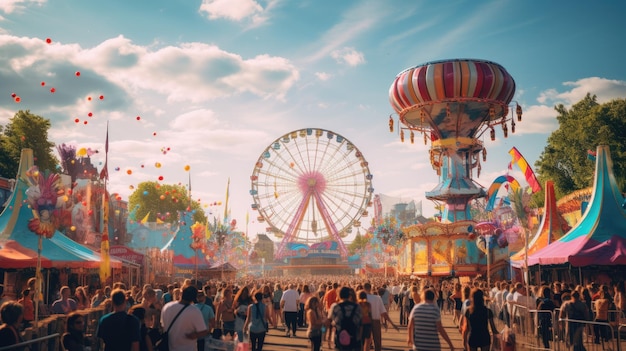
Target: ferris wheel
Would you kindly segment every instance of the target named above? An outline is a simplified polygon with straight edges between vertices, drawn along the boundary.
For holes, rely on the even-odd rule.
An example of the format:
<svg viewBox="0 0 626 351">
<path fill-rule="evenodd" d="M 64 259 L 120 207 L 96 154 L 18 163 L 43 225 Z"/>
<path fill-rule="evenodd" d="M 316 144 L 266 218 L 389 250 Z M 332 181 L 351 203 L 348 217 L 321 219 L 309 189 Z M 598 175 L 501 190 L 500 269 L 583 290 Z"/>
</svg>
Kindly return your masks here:
<svg viewBox="0 0 626 351">
<path fill-rule="evenodd" d="M 337 242 L 342 256 L 347 256 L 347 250 L 341 238 L 349 235 L 354 227 L 360 227 L 360 218 L 368 215 L 367 207 L 370 203 L 373 191 L 372 178 L 367 162 L 360 151 L 349 141 L 341 135 L 324 129 L 307 128 L 288 133 L 277 139 L 264 150 L 255 164 L 251 179 L 251 194 L 254 201 L 251 208 L 258 211 L 257 221 L 268 223 L 267 231 L 282 240 L 275 255 L 278 259 L 284 257 L 288 243 L 293 242 L 309 244 L 330 240 Z"/>
</svg>

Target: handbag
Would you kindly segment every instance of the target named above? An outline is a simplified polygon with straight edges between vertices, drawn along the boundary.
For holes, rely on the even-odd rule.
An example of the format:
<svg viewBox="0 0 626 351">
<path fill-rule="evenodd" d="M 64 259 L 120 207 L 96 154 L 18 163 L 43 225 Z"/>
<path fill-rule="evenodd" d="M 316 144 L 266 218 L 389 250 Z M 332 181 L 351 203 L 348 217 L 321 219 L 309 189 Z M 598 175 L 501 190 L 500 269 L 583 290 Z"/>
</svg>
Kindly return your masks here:
<svg viewBox="0 0 626 351">
<path fill-rule="evenodd" d="M 170 324 L 167 330 L 167 331 L 162 334 L 161 335 L 160 339 L 156 341 L 154 349 L 158 351 L 169 351 L 169 339 L 168 334 L 171 328 L 177 319 L 183 311 L 183 310 L 189 306 L 189 304 L 187 304 L 180 310 Z"/>
</svg>

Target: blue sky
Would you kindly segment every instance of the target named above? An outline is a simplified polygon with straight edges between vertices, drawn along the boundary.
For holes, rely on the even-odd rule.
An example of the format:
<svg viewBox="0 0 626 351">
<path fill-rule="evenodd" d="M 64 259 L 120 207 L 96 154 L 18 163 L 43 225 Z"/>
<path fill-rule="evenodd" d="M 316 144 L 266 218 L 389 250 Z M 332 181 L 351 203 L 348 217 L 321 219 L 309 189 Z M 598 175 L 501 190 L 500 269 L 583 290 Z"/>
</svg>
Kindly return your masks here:
<svg viewBox="0 0 626 351">
<path fill-rule="evenodd" d="M 310 127 L 332 130 L 353 142 L 368 160 L 376 193 L 419 200 L 438 183 L 428 160 L 428 147 L 419 141 L 401 143 L 398 134 L 388 132 L 387 120 L 392 111 L 387 92 L 396 75 L 406 68 L 436 60 L 455 58 L 485 59 L 501 64 L 514 77 L 517 87 L 515 98 L 524 108 L 524 120 L 517 125 L 517 133 L 504 140 L 499 129 L 496 142 L 484 141 L 490 155 L 477 182 L 486 187 L 507 169 L 510 148 L 516 146 L 533 165 L 543 149 L 548 134 L 556 128 L 554 105 L 571 105 L 589 93 L 596 94 L 600 102 L 626 97 L 626 55 L 624 45 L 626 3 L 619 1 L 373 1 L 135 0 L 81 1 L 59 0 L 0 0 L 0 124 L 4 125 L 21 108 L 52 120 L 51 140 L 103 151 L 106 121 L 110 123 L 110 188 L 126 198 L 137 183 L 163 176 L 168 183 L 188 182 L 184 166 L 190 165 L 194 197 L 205 204 L 224 200 L 227 181 L 231 178 L 230 197 L 231 214 L 243 230 L 246 213 L 250 212 L 249 235 L 264 229 L 250 209 L 250 176 L 256 160 L 273 141 L 294 130 Z M 426 199 L 422 210 L 429 217 L 435 210 Z M 95 165 L 101 165 L 103 152 L 93 156 Z M 18 105 L 11 98 L 12 92 L 23 98 Z M 221 208 L 207 207 L 207 211 L 220 212 Z"/>
</svg>

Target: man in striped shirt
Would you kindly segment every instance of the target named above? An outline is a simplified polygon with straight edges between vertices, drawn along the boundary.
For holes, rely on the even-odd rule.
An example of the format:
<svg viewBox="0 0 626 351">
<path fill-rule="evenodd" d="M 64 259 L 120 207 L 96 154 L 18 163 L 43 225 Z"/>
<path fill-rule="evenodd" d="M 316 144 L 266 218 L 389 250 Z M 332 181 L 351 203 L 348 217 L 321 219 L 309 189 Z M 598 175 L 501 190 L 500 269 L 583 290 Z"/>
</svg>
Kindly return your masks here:
<svg viewBox="0 0 626 351">
<path fill-rule="evenodd" d="M 448 344 L 451 350 L 454 350 L 452 343 L 441 323 L 441 318 L 439 309 L 435 302 L 435 294 L 433 290 L 428 289 L 424 291 L 423 302 L 415 305 L 410 314 L 407 330 L 408 332 L 408 345 L 413 347 L 413 351 L 440 351 L 441 347 L 439 337 L 439 333 Z"/>
</svg>

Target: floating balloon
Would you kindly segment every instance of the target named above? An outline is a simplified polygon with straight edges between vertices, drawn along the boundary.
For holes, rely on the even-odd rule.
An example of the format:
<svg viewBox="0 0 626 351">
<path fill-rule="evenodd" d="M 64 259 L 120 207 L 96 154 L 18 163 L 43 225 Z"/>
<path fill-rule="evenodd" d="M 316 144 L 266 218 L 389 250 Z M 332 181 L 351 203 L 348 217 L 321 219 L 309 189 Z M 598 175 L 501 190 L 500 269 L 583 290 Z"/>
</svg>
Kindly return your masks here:
<svg viewBox="0 0 626 351">
<path fill-rule="evenodd" d="M 87 151 L 86 148 L 80 148 L 76 153 L 77 156 L 81 156 L 82 157 L 87 155 Z"/>
<path fill-rule="evenodd" d="M 120 167 L 115 167 L 115 171 L 119 171 L 120 169 Z"/>
<path fill-rule="evenodd" d="M 93 115 L 92 111 L 91 113 L 90 111 L 87 115 L 89 116 L 87 117 L 92 117 Z"/>
<path fill-rule="evenodd" d="M 50 38 L 46 38 L 46 40 L 45 40 L 47 44 L 51 44 L 52 43 L 52 39 Z"/>
<path fill-rule="evenodd" d="M 189 171 L 190 170 L 190 166 L 189 165 L 185 165 L 184 168 L 185 171 Z"/>
<path fill-rule="evenodd" d="M 88 125 L 88 121 L 85 120 L 83 123 L 86 125 L 87 123 Z"/>
<path fill-rule="evenodd" d="M 82 74 L 81 73 L 80 71 L 76 71 L 75 74 L 76 77 L 78 77 Z"/>
<path fill-rule="evenodd" d="M 77 118 L 73 121 L 75 121 L 75 123 L 79 123 L 81 121 Z"/>
<path fill-rule="evenodd" d="M 158 134 L 155 132 L 153 132 L 153 136 L 156 136 Z"/>
<path fill-rule="evenodd" d="M 16 96 L 14 99 L 14 100 L 16 103 L 20 103 L 21 102 L 21 98 L 20 96 Z"/>
<path fill-rule="evenodd" d="M 128 169 L 127 172 L 128 175 L 131 175 L 132 174 L 132 170 L 130 169 Z"/>
<path fill-rule="evenodd" d="M 50 93 L 55 93 L 56 91 L 56 90 L 54 87 L 50 89 Z"/>
<path fill-rule="evenodd" d="M 39 84 L 41 84 L 41 86 L 45 86 L 46 82 L 45 84 L 45 81 L 43 81 Z"/>
<path fill-rule="evenodd" d="M 133 190 L 134 188 L 133 184 L 132 186 L 131 184 L 129 187 L 130 190 Z"/>
<path fill-rule="evenodd" d="M 104 98 L 104 95 L 100 95 L 99 98 L 101 100 L 105 99 Z"/>
<path fill-rule="evenodd" d="M 136 119 L 138 121 L 142 118 L 139 116 L 137 116 Z"/>
<path fill-rule="evenodd" d="M 91 95 L 90 97 L 89 95 L 87 98 L 88 101 L 91 101 L 92 99 Z"/>
<path fill-rule="evenodd" d="M 156 168 L 160 168 L 161 167 L 161 163 L 157 162 L 156 161 L 155 166 Z"/>
</svg>

